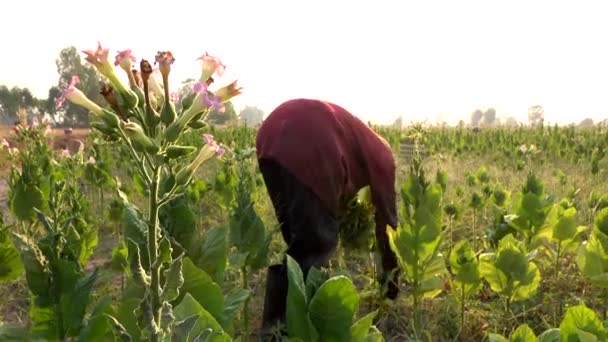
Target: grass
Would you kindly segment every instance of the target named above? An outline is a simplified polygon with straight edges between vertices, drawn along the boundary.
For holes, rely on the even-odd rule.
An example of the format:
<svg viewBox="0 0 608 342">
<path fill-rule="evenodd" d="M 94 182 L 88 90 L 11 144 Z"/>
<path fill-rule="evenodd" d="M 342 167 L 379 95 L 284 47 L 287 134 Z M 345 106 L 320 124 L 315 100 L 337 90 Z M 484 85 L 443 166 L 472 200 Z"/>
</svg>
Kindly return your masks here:
<svg viewBox="0 0 608 342">
<path fill-rule="evenodd" d="M 483 341 L 489 332 L 497 332 L 507 335 L 518 325 L 526 321 L 537 334 L 560 323 L 567 305 L 577 305 L 581 300 L 601 314 L 603 309 L 599 291 L 590 286 L 577 269 L 574 257 L 568 254 L 562 261 L 562 272 L 557 280 L 551 277 L 551 270 L 541 270 L 543 281 L 539 293 L 529 302 L 514 305 L 512 317 L 505 312 L 504 303 L 485 286 L 479 295 L 468 301 L 464 328 L 460 331 L 459 304 L 449 290 L 449 282 L 445 283 L 445 291 L 437 298 L 425 301 L 422 306 L 425 332 L 428 340 L 439 341 Z M 517 192 L 527 177 L 527 170 L 517 170 L 514 162 L 507 160 L 494 160 L 491 156 L 461 157 L 446 155 L 436 155 L 426 160 L 426 173 L 431 179 L 439 167 L 447 173 L 449 182 L 442 204 L 453 202 L 463 210 L 461 217 L 453 222 L 454 242 L 464 238 L 472 241 L 472 224 L 474 219 L 482 238 L 493 219 L 490 212 L 482 209 L 473 218 L 473 211 L 467 207 L 473 189 L 466 182 L 466 175 L 474 172 L 481 166 L 487 167 L 491 183 L 498 183 L 511 192 Z M 373 281 L 374 269 L 369 256 L 340 250 L 344 255 L 347 271 L 352 275 L 361 295 L 360 310 L 363 314 L 379 308 L 376 324 L 384 334 L 386 341 L 403 341 L 412 337 L 412 299 L 407 284 L 402 284 L 400 297 L 394 302 L 377 299 L 376 285 Z M 608 192 L 603 173 L 592 176 L 587 167 L 556 160 L 533 165 L 532 170 L 543 180 L 546 190 L 558 200 L 569 195 L 579 189 L 574 197 L 579 213 L 579 224 L 591 225 L 593 216 L 585 202 L 592 191 L 604 193 Z M 98 266 L 104 271 L 96 287 L 96 295 L 107 293 L 117 295 L 120 291 L 120 277 L 109 269 L 111 250 L 116 245 L 115 227 L 106 224 L 99 234 L 99 244 L 89 266 Z M 23 324 L 27 324 L 27 290 L 23 279 L 17 283 L 0 285 L 0 321 Z M 263 305 L 265 270 L 251 275 L 250 281 L 253 298 L 250 303 L 251 313 L 251 325 L 255 330 L 260 324 Z M 213 199 L 206 199 L 204 207 L 196 208 L 200 217 L 198 228 L 202 235 L 207 228 L 226 220 L 226 215 L 214 205 Z M 54 130 L 51 136 L 54 148 L 59 149 L 77 147 L 77 140 L 85 141 L 87 131 L 75 130 L 71 137 L 65 136 L 62 130 Z M 256 209 L 270 228 L 277 223 L 264 187 L 259 189 L 259 199 L 256 203 Z M 285 246 L 277 234 L 273 243 L 273 263 L 278 261 Z M 406 162 L 399 161 L 398 186 L 402 183 L 408 171 Z M 227 286 L 238 286 L 239 276 L 229 273 Z M 0 135 L 10 141 L 10 128 L 1 127 Z M 94 202 L 92 209 L 107 216 L 107 208 L 98 208 Z M 8 165 L 0 160 L 0 172 L 4 175 Z M 564 184 L 558 174 L 559 169 L 567 175 L 567 180 Z M 6 186 L 0 189 L 0 198 L 6 199 Z M 464 190 L 464 197 L 458 196 L 456 188 Z M 337 258 L 335 254 L 331 264 L 337 265 Z M 201 177 L 211 175 L 214 170 L 210 170 Z M 89 192 L 89 198 L 96 198 Z"/>
</svg>

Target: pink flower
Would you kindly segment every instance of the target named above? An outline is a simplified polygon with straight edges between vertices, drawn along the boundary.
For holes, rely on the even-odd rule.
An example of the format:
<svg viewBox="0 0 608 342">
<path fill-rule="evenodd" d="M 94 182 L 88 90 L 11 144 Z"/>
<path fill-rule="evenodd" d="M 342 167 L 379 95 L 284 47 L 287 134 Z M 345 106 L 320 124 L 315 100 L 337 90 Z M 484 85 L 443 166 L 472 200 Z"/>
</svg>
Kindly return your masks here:
<svg viewBox="0 0 608 342">
<path fill-rule="evenodd" d="M 66 99 L 66 95 L 71 92 L 72 92 L 78 89 L 74 86 L 79 83 L 79 78 L 77 75 L 73 75 L 71 79 L 71 81 L 67 88 L 65 89 L 59 97 L 55 99 L 56 108 L 59 109 L 64 105 Z"/>
<path fill-rule="evenodd" d="M 203 140 L 204 140 L 206 144 L 215 143 L 215 141 L 213 135 L 206 133 L 207 134 L 203 134 Z"/>
<path fill-rule="evenodd" d="M 158 51 L 157 55 L 155 57 L 155 64 L 159 63 L 159 66 L 169 66 L 173 64 L 175 60 L 175 59 L 170 51 Z"/>
<path fill-rule="evenodd" d="M 212 56 L 206 52 L 196 60 L 203 60 L 202 67 L 202 74 L 199 82 L 205 83 L 215 72 L 218 76 L 222 76 L 225 70 L 226 66 L 221 62 L 219 58 Z"/>
<path fill-rule="evenodd" d="M 38 127 L 40 124 L 39 125 L 39 120 L 37 118 L 33 118 L 32 120 L 32 124 L 31 127 L 34 128 Z"/>
<path fill-rule="evenodd" d="M 217 153 L 218 157 L 222 157 L 224 155 L 225 151 L 224 147 L 218 146 L 216 150 L 216 155 Z"/>
<path fill-rule="evenodd" d="M 63 149 L 61 152 L 60 157 L 62 158 L 66 158 L 71 156 L 70 153 L 71 152 L 67 149 Z"/>
<path fill-rule="evenodd" d="M 128 49 L 123 51 L 118 51 L 118 54 L 116 55 L 114 65 L 116 66 L 120 65 L 120 67 L 124 70 L 128 72 L 131 71 L 132 67 L 132 63 L 136 62 L 136 58 L 132 55 L 132 49 Z"/>
<path fill-rule="evenodd" d="M 95 158 L 92 155 L 87 161 L 88 164 L 95 164 L 96 162 Z"/>
<path fill-rule="evenodd" d="M 201 95 L 196 98 L 202 98 L 202 103 L 205 107 L 210 108 L 214 108 L 220 112 L 225 112 L 225 107 L 221 98 L 221 97 L 212 94 L 208 89 L 208 84 L 201 82 L 197 82 L 193 87 L 193 92 Z"/>
<path fill-rule="evenodd" d="M 90 50 L 81 51 L 88 56 L 84 59 L 98 68 L 105 66 L 105 64 L 109 64 L 109 49 L 103 49 L 100 42 L 98 42 L 98 47 L 96 51 Z"/>
<path fill-rule="evenodd" d="M 238 81 L 234 81 L 228 85 L 223 87 L 216 91 L 216 95 L 220 97 L 223 103 L 234 97 L 238 95 L 242 94 L 242 92 L 243 88 L 237 85 Z"/>
<path fill-rule="evenodd" d="M 74 75 L 71 80 L 70 84 L 68 86 L 56 100 L 56 105 L 57 109 L 61 108 L 65 102 L 66 99 L 71 102 L 75 104 L 79 105 L 89 110 L 94 113 L 98 114 L 103 111 L 101 107 L 89 100 L 75 85 L 80 82 L 78 76 Z"/>
</svg>

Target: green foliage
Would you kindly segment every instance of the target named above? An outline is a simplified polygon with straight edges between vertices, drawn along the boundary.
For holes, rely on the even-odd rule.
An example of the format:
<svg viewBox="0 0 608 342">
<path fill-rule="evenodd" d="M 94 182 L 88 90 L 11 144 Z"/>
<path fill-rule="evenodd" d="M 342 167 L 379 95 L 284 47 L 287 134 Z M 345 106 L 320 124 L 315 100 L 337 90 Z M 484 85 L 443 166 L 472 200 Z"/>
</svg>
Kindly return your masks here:
<svg viewBox="0 0 608 342">
<path fill-rule="evenodd" d="M 309 271 L 306 281 L 298 264 L 294 259 L 287 255 L 288 279 L 287 312 L 287 332 L 290 340 L 311 341 L 365 341 L 369 338 L 378 337 L 372 323 L 377 311 L 369 313 L 357 321 L 353 321 L 359 304 L 359 295 L 350 279 L 342 275 L 330 277 L 313 268 Z"/>
<path fill-rule="evenodd" d="M 5 225 L 4 220 L 4 216 L 0 214 L 0 283 L 4 283 L 13 282 L 24 273 L 24 267 L 20 259 L 19 253 L 10 237 L 10 233 L 9 231 L 12 227 Z"/>
<path fill-rule="evenodd" d="M 490 286 L 492 290 L 502 296 L 506 301 L 508 307 L 510 303 L 529 299 L 536 294 L 540 284 L 541 278 L 540 272 L 535 263 L 531 261 L 526 249 L 525 244 L 515 239 L 510 233 L 501 240 L 495 253 L 484 253 L 480 255 L 479 264 L 480 274 Z"/>
<path fill-rule="evenodd" d="M 439 251 L 442 237 L 441 231 L 442 209 L 440 205 L 442 194 L 441 186 L 437 183 L 431 184 L 426 181 L 420 164 L 414 162 L 412 172 L 406 180 L 401 191 L 402 198 L 401 215 L 401 220 L 396 230 L 387 229 L 391 248 L 396 254 L 407 280 L 413 284 L 414 290 L 414 295 L 426 298 L 433 298 L 442 291 L 443 283 L 440 277 L 445 274 L 445 264 L 442 255 Z"/>
<path fill-rule="evenodd" d="M 449 258 L 449 262 L 453 276 L 453 285 L 456 290 L 456 293 L 462 294 L 462 298 L 474 295 L 481 289 L 482 283 L 479 268 L 479 263 L 475 254 L 468 241 L 463 240 L 456 243 L 452 250 Z"/>
<path fill-rule="evenodd" d="M 596 217 L 592 231 L 588 240 L 584 242 L 578 252 L 577 259 L 578 268 L 581 272 L 593 285 L 602 288 L 608 288 L 608 208 L 603 208 Z"/>
<path fill-rule="evenodd" d="M 521 324 L 508 338 L 496 333 L 488 333 L 488 340 L 492 342 L 554 342 L 565 341 L 569 342 L 588 341 L 603 341 L 607 339 L 608 334 L 604 325 L 595 312 L 587 307 L 584 303 L 568 308 L 562 321 L 558 328 L 551 328 L 544 331 L 537 337 L 528 324 Z"/>
</svg>

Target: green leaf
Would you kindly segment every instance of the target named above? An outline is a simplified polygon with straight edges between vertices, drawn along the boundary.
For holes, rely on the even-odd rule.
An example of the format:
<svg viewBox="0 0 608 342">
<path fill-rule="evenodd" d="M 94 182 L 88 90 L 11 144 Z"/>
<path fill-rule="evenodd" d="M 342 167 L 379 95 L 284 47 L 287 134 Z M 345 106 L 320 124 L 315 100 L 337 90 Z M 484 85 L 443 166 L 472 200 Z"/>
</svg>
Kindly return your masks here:
<svg viewBox="0 0 608 342">
<path fill-rule="evenodd" d="M 83 320 L 90 300 L 90 296 L 95 282 L 97 278 L 97 270 L 96 270 L 87 276 L 79 279 L 75 285 L 67 295 L 61 297 L 61 306 L 64 328 L 69 336 L 77 336 L 83 325 Z"/>
<path fill-rule="evenodd" d="M 320 341 L 346 341 L 350 340 L 350 335 L 352 322 L 359 303 L 359 296 L 354 286 L 350 280 L 343 276 L 338 276 L 330 279 L 321 285 L 310 302 L 309 307 L 309 311 L 310 319 L 318 332 Z"/>
<path fill-rule="evenodd" d="M 499 334 L 493 333 L 489 333 L 488 336 L 488 341 L 491 342 L 509 342 L 509 339 Z"/>
<path fill-rule="evenodd" d="M 594 336 L 599 340 L 605 340 L 607 336 L 606 331 L 601 321 L 595 312 L 587 307 L 584 303 L 576 306 L 568 308 L 561 324 L 560 323 L 561 340 L 565 342 L 574 342 L 581 341 L 581 335 L 585 335 L 587 338 L 589 334 Z"/>
<path fill-rule="evenodd" d="M 510 341 L 513 342 L 536 342 L 540 341 L 538 339 L 531 328 L 526 324 L 522 324 L 516 329 L 510 337 Z"/>
<path fill-rule="evenodd" d="M 57 340 L 59 337 L 59 332 L 58 319 L 53 309 L 49 307 L 41 307 L 36 305 L 32 302 L 32 306 L 30 309 L 30 315 L 32 322 L 31 332 L 32 336 L 46 340 Z"/>
<path fill-rule="evenodd" d="M 158 260 L 163 263 L 171 263 L 172 259 L 172 250 L 170 242 L 165 235 L 163 237 L 160 242 L 159 247 L 159 253 Z"/>
<path fill-rule="evenodd" d="M 177 242 L 187 250 L 195 250 L 200 247 L 199 242 L 195 237 L 196 229 L 196 216 L 187 201 L 183 198 L 179 198 L 161 208 L 160 216 L 161 224 Z"/>
<path fill-rule="evenodd" d="M 516 287 L 512 299 L 514 301 L 521 301 L 529 299 L 536 294 L 541 282 L 541 275 L 539 270 L 533 262 L 529 264 L 528 272 L 525 278 L 516 283 Z"/>
<path fill-rule="evenodd" d="M 286 302 L 286 323 L 289 336 L 296 338 L 300 338 L 306 341 L 311 340 L 310 335 L 310 326 L 307 312 L 308 301 L 306 295 L 306 289 L 301 268 L 297 262 L 290 255 L 286 254 L 288 281 L 288 292 Z"/>
<path fill-rule="evenodd" d="M 188 293 L 186 293 L 179 305 L 174 310 L 175 321 L 183 321 L 195 315 L 198 315 L 198 319 L 190 331 L 187 341 L 194 341 L 195 337 L 202 333 L 204 330 L 209 329 L 214 332 L 220 333 L 219 337 L 212 340 L 213 341 L 230 341 L 229 337 L 223 332 L 222 328 L 216 319 L 192 296 Z"/>
<path fill-rule="evenodd" d="M 85 327 L 80 332 L 78 340 L 80 342 L 100 342 L 107 341 L 112 333 L 111 327 L 106 316 L 110 310 L 111 300 L 110 296 L 105 296 L 95 307 L 89 318 Z"/>
<path fill-rule="evenodd" d="M 553 238 L 559 241 L 564 241 L 572 239 L 575 237 L 577 231 L 576 214 L 576 208 L 570 208 L 566 209 L 553 228 Z"/>
<path fill-rule="evenodd" d="M 323 283 L 329 279 L 328 275 L 326 273 L 322 272 L 315 267 L 310 267 L 305 283 L 306 293 L 306 298 L 312 298 L 318 289 Z"/>
<path fill-rule="evenodd" d="M 112 252 L 111 263 L 111 268 L 116 271 L 126 271 L 129 265 L 128 258 L 128 250 L 124 242 L 124 240 L 120 240 L 117 245 L 113 248 Z"/>
<path fill-rule="evenodd" d="M 13 243 L 9 237 L 6 229 L 0 227 L 0 283 L 6 283 L 13 282 L 24 273 L 24 267 L 19 254 Z"/>
<path fill-rule="evenodd" d="M 128 239 L 128 247 L 135 253 L 128 253 L 131 255 L 130 266 L 131 274 L 135 283 L 139 286 L 145 287 L 149 285 L 151 280 L 150 276 L 147 273 L 142 264 L 141 255 L 140 249 L 138 244 L 134 241 L 132 239 Z"/>
<path fill-rule="evenodd" d="M 561 340 L 561 334 L 559 328 L 552 328 L 545 331 L 538 336 L 539 342 L 560 342 Z"/>
<path fill-rule="evenodd" d="M 127 241 L 131 240 L 139 247 L 141 262 L 145 270 L 149 270 L 149 258 L 147 248 L 147 230 L 148 226 L 141 214 L 131 203 L 123 199 L 124 203 L 123 213 L 124 237 Z M 133 255 L 136 253 L 131 244 L 127 244 L 129 255 Z"/>
<path fill-rule="evenodd" d="M 582 274 L 591 281 L 593 285 L 603 288 L 608 288 L 606 261 L 608 257 L 599 239 L 599 234 L 595 229 L 589 238 L 586 242 L 584 242 L 577 255 L 577 265 Z"/>
<path fill-rule="evenodd" d="M 248 290 L 240 288 L 232 288 L 226 295 L 224 301 L 224 308 L 221 321 L 227 323 L 232 322 L 237 311 L 241 309 L 246 301 L 247 301 L 252 293 Z"/>
<path fill-rule="evenodd" d="M 480 274 L 486 281 L 494 292 L 500 293 L 506 288 L 508 280 L 506 275 L 500 270 L 494 266 L 495 254 L 493 253 L 484 253 L 480 255 L 479 262 L 479 268 Z"/>
<path fill-rule="evenodd" d="M 174 301 L 178 297 L 180 293 L 180 289 L 185 281 L 182 270 L 182 261 L 183 255 L 173 260 L 168 269 L 164 272 L 165 278 L 165 284 L 163 288 L 162 297 L 162 301 Z"/>
<path fill-rule="evenodd" d="M 121 341 L 124 342 L 131 342 L 132 340 L 131 336 L 129 334 L 125 328 L 117 319 L 110 315 L 105 314 L 107 315 L 106 316 L 110 322 L 110 323 L 113 328 L 115 336 Z"/>
<path fill-rule="evenodd" d="M 218 285 L 222 286 L 224 281 L 224 275 L 226 267 L 228 254 L 227 235 L 227 227 L 216 227 L 209 230 L 206 234 L 205 240 L 200 248 L 200 254 L 195 261 L 196 261 L 196 265 L 203 269 L 208 274 L 209 274 Z"/>
<path fill-rule="evenodd" d="M 15 187 L 11 189 L 11 193 L 9 195 L 9 208 L 18 220 L 23 221 L 34 221 L 36 218 L 36 213 L 33 208 L 37 208 L 41 210 L 46 209 L 46 202 L 44 194 L 38 186 L 30 184 L 26 184 L 22 179 L 16 183 Z"/>
<path fill-rule="evenodd" d="M 365 340 L 368 335 L 373 324 L 373 319 L 377 316 L 378 310 L 373 311 L 367 314 L 356 322 L 356 323 L 352 325 L 351 330 L 351 336 L 350 341 L 355 342 L 365 342 Z"/>
<path fill-rule="evenodd" d="M 27 283 L 30 290 L 35 296 L 45 296 L 48 294 L 50 283 L 50 276 L 48 268 L 48 261 L 40 249 L 29 237 L 15 233 L 13 234 L 15 238 L 14 242 L 16 247 L 20 254 L 21 260 L 25 270 Z"/>
<path fill-rule="evenodd" d="M 195 314 L 182 320 L 174 323 L 172 330 L 172 341 L 188 341 L 189 339 L 190 333 L 199 319 L 199 314 Z"/>
<path fill-rule="evenodd" d="M 201 269 L 194 265 L 190 258 L 186 257 L 183 257 L 182 271 L 184 278 L 184 283 L 180 289 L 180 293 L 178 297 L 174 302 L 181 302 L 185 295 L 189 295 L 199 303 L 208 312 L 218 321 L 221 321 L 224 308 L 224 297 L 220 287 L 215 283 L 213 281 L 210 276 Z"/>
</svg>

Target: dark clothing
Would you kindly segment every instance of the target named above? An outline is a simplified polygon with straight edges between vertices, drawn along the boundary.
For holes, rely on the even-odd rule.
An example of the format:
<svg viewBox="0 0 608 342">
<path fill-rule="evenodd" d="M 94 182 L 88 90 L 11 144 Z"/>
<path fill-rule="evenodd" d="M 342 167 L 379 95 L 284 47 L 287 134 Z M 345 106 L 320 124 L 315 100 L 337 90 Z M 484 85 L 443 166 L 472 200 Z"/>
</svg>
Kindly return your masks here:
<svg viewBox="0 0 608 342">
<path fill-rule="evenodd" d="M 271 112 L 258 130 L 256 147 L 259 165 L 285 241 L 288 247 L 286 252 L 298 262 L 305 276 L 312 266 L 319 267 L 327 264 L 338 243 L 339 215 L 342 203 L 351 198 L 362 188 L 369 185 L 376 212 L 376 238 L 381 253 L 384 275 L 397 268 L 397 260 L 389 245 L 386 230 L 387 224 L 395 228 L 397 224 L 395 181 L 395 164 L 390 146 L 359 119 L 335 104 L 316 100 L 296 99 L 284 103 Z M 264 316 L 265 326 L 284 319 L 286 289 L 285 266 L 274 265 L 269 270 Z M 388 296 L 395 299 L 398 289 L 393 283 L 389 288 Z"/>
<path fill-rule="evenodd" d="M 287 245 L 286 253 L 296 260 L 301 268 L 305 278 L 312 266 L 326 266 L 337 245 L 338 237 L 338 223 L 335 216 L 325 207 L 315 194 L 279 164 L 270 160 L 260 160 L 259 165 L 278 219 L 283 237 Z M 266 329 L 278 322 L 285 320 L 287 288 L 288 284 L 286 264 L 285 259 L 281 265 L 273 265 L 268 269 L 263 319 Z"/>
</svg>

